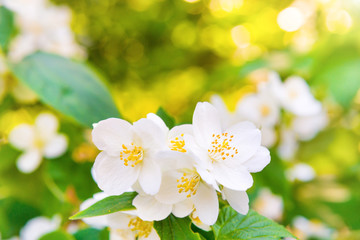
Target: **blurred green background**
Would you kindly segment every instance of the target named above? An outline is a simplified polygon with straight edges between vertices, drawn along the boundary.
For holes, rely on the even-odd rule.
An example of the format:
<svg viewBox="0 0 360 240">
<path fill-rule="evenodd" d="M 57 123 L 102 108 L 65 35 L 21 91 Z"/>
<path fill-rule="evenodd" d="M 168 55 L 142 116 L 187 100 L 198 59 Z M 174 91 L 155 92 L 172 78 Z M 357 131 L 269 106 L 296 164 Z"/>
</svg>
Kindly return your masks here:
<svg viewBox="0 0 360 240">
<path fill-rule="evenodd" d="M 272 150 L 272 162 L 264 171 L 255 175 L 255 186 L 249 191 L 251 202 L 255 201 L 261 188 L 265 187 L 284 199 L 284 208 L 280 223 L 291 228 L 294 217 L 300 215 L 320 222 L 335 231 L 330 239 L 360 239 L 360 117 L 360 0 L 297 0 L 293 1 L 203 0 L 52 0 L 55 5 L 66 5 L 73 10 L 72 28 L 79 44 L 85 47 L 89 62 L 103 77 L 123 117 L 133 122 L 151 112 L 155 112 L 161 107 L 179 123 L 190 122 L 196 102 L 207 101 L 215 93 L 220 94 L 232 110 L 240 97 L 254 89 L 250 73 L 258 69 L 276 70 L 283 79 L 292 75 L 302 76 L 309 84 L 316 98 L 322 102 L 329 115 L 329 126 L 309 142 L 302 142 L 298 151 L 292 162 L 285 162 Z M 71 223 L 66 219 L 78 210 L 79 204 L 99 190 L 91 177 L 90 170 L 98 150 L 91 145 L 90 131 L 36 100 L 25 103 L 17 101 L 13 95 L 5 93 L 0 106 L 0 231 L 4 239 L 17 235 L 28 219 L 41 215 L 50 217 L 58 213 L 63 217 L 62 228 L 67 229 L 73 223 L 81 230 L 87 227 L 79 221 Z M 39 112 L 45 109 L 54 113 L 60 118 L 60 131 L 68 136 L 69 146 L 66 154 L 54 160 L 44 161 L 40 168 L 31 174 L 22 174 L 16 168 L 15 163 L 19 152 L 8 144 L 7 135 L 13 127 L 22 122 L 31 123 Z M 316 171 L 316 178 L 308 182 L 298 181 L 290 182 L 285 175 L 285 170 L 300 162 L 309 164 Z M 282 12 L 290 7 L 298 10 L 289 14 Z"/>
</svg>

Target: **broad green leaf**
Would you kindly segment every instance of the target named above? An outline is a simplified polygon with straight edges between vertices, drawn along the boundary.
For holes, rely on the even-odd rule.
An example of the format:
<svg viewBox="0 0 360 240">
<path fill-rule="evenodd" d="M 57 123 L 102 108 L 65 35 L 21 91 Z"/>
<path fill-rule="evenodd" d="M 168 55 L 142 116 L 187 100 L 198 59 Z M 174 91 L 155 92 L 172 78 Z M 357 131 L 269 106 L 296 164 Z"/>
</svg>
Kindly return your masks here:
<svg viewBox="0 0 360 240">
<path fill-rule="evenodd" d="M 14 16 L 12 12 L 6 8 L 2 6 L 0 8 L 0 45 L 2 49 L 6 51 L 7 48 L 10 41 L 11 36 L 14 31 Z"/>
<path fill-rule="evenodd" d="M 75 238 L 71 235 L 62 231 L 58 230 L 58 231 L 51 232 L 46 234 L 39 238 L 39 240 L 75 240 Z"/>
<path fill-rule="evenodd" d="M 91 127 L 92 124 L 104 119 L 112 117 L 119 117 L 120 115 L 114 103 L 110 94 L 102 82 L 97 74 L 85 65 L 56 55 L 38 52 L 25 58 L 22 62 L 16 64 L 12 64 L 11 67 L 15 76 L 35 92 L 44 103 L 48 104 L 68 116 L 76 120 L 83 125 Z"/>
<path fill-rule="evenodd" d="M 238 213 L 230 207 L 228 206 L 222 209 L 219 215 L 217 222 L 212 226 L 214 231 L 215 237 L 216 240 L 220 240 L 239 239 L 243 240 L 250 239 L 261 239 L 265 240 L 276 239 L 281 239 L 285 237 L 295 237 L 290 233 L 282 226 L 265 217 L 260 215 L 254 211 L 250 210 L 247 215 L 242 215 Z"/>
<path fill-rule="evenodd" d="M 171 128 L 175 126 L 175 119 L 168 114 L 161 106 L 156 113 L 160 118 L 164 121 L 168 128 Z"/>
<path fill-rule="evenodd" d="M 161 221 L 155 221 L 154 223 L 154 227 L 160 237 L 160 239 L 173 240 L 200 240 L 201 238 L 199 234 L 192 231 L 190 227 L 192 221 L 188 218 L 177 218 L 171 214 L 170 216 L 165 219 Z"/>
<path fill-rule="evenodd" d="M 120 211 L 126 210 L 130 210 L 134 209 L 133 204 L 132 206 L 132 201 L 135 197 L 138 194 L 135 192 L 126 192 L 121 195 L 117 196 L 111 196 L 99 201 L 88 208 L 78 213 L 71 217 L 69 218 L 72 220 L 90 217 L 104 215 L 109 214 Z"/>
</svg>

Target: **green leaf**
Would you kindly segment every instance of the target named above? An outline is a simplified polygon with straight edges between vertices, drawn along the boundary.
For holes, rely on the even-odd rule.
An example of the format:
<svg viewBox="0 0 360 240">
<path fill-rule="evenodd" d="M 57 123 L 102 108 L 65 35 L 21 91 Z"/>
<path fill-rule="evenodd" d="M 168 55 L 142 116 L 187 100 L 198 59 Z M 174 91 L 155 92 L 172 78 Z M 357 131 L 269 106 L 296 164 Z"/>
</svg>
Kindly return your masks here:
<svg viewBox="0 0 360 240">
<path fill-rule="evenodd" d="M 251 209 L 247 215 L 242 215 L 238 213 L 230 207 L 228 206 L 222 209 L 219 215 L 217 222 L 212 227 L 214 231 L 215 237 L 216 240 L 231 239 L 235 240 L 236 239 L 246 240 L 247 239 L 261 239 L 265 240 L 274 239 L 280 239 L 286 237 L 295 237 L 290 233 L 282 226 L 269 219 L 268 219 L 252 210 Z"/>
<path fill-rule="evenodd" d="M 71 235 L 62 231 L 58 230 L 59 231 L 56 231 L 46 234 L 39 238 L 39 240 L 75 240 L 75 238 Z"/>
<path fill-rule="evenodd" d="M 74 236 L 76 239 L 77 240 L 108 240 L 109 238 L 109 233 L 108 229 L 104 228 L 106 229 L 101 230 L 93 228 L 86 228 L 88 229 L 83 229 L 75 233 Z"/>
<path fill-rule="evenodd" d="M 192 231 L 190 227 L 192 221 L 188 218 L 177 218 L 171 214 L 170 216 L 165 219 L 161 221 L 155 221 L 154 223 L 154 227 L 159 235 L 160 239 L 173 240 L 200 240 L 201 238 L 199 234 Z"/>
<path fill-rule="evenodd" d="M 78 213 L 71 217 L 69 218 L 72 220 L 90 217 L 110 214 L 116 212 L 126 210 L 131 210 L 135 208 L 132 204 L 133 199 L 136 197 L 137 193 L 135 192 L 126 192 L 121 195 L 117 196 L 110 196 L 102 200 L 97 202 L 88 208 Z"/>
<path fill-rule="evenodd" d="M 85 65 L 56 55 L 38 52 L 27 57 L 20 63 L 11 65 L 14 75 L 35 92 L 43 102 L 76 120 L 83 125 L 91 127 L 92 124 L 104 119 L 112 117 L 119 117 L 120 115 L 114 103 L 110 94 L 102 82 L 97 74 Z"/>
<path fill-rule="evenodd" d="M 1 8 L 0 6 L 0 45 L 2 49 L 6 51 L 9 43 L 10 41 L 11 36 L 14 31 L 14 16 L 12 12 L 6 8 L 2 6 Z"/>
<path fill-rule="evenodd" d="M 168 114 L 161 106 L 156 113 L 160 118 L 164 121 L 168 128 L 171 128 L 175 126 L 175 119 Z"/>
</svg>

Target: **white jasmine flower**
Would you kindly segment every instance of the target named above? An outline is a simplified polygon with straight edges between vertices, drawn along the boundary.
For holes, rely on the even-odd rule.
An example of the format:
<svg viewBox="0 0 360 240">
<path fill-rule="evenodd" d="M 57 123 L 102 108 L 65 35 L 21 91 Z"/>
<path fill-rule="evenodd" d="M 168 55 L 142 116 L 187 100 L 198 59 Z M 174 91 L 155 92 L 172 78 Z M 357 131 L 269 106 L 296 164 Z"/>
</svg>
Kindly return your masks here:
<svg viewBox="0 0 360 240">
<path fill-rule="evenodd" d="M 279 196 L 273 194 L 269 189 L 265 188 L 261 189 L 258 195 L 253 204 L 254 210 L 255 210 L 260 214 L 264 216 L 273 220 L 278 221 L 282 220 L 284 206 L 283 199 Z"/>
<path fill-rule="evenodd" d="M 65 135 L 57 133 L 58 127 L 58 121 L 55 116 L 49 113 L 41 113 L 36 119 L 34 125 L 24 124 L 19 125 L 10 132 L 9 140 L 12 145 L 18 149 L 23 151 L 24 153 L 20 155 L 17 161 L 17 166 L 19 170 L 25 173 L 33 172 L 40 164 L 43 156 L 47 158 L 55 158 L 60 156 L 67 150 L 67 140 Z"/>
<path fill-rule="evenodd" d="M 325 239 L 331 239 L 334 231 L 326 226 L 318 220 L 309 220 L 306 218 L 302 216 L 298 216 L 294 218 L 293 223 L 297 236 L 302 239 L 318 238 Z"/>
<path fill-rule="evenodd" d="M 51 219 L 44 217 L 40 216 L 32 219 L 27 222 L 25 226 L 21 229 L 20 234 L 20 239 L 25 240 L 37 240 L 41 237 L 48 233 L 52 232 L 56 230 L 60 227 L 61 219 L 59 216 L 55 216 Z"/>
<path fill-rule="evenodd" d="M 269 94 L 265 91 L 261 91 L 255 94 L 250 94 L 241 99 L 238 103 L 236 108 L 236 112 L 241 119 L 247 120 L 252 122 L 259 127 L 262 126 L 271 127 L 278 123 L 280 110 L 279 104 L 277 102 L 274 97 Z"/>
<path fill-rule="evenodd" d="M 84 51 L 76 43 L 72 32 L 70 28 L 71 12 L 67 7 L 51 6 L 46 0 L 5 0 L 3 4 L 16 13 L 16 23 L 19 29 L 19 33 L 12 42 L 10 46 L 9 55 L 10 59 L 14 61 L 19 61 L 24 57 L 38 50 L 41 50 L 59 54 L 68 57 L 84 55 Z"/>
<path fill-rule="evenodd" d="M 286 175 L 288 179 L 292 181 L 297 180 L 305 182 L 313 180 L 315 178 L 316 174 L 314 170 L 310 165 L 303 163 L 299 163 L 294 166 L 286 171 Z"/>
<path fill-rule="evenodd" d="M 163 178 L 159 192 L 155 197 L 160 202 L 168 204 L 174 204 L 174 208 L 173 212 L 175 216 L 182 217 L 189 215 L 195 208 L 200 220 L 207 225 L 211 225 L 215 223 L 219 213 L 218 200 L 216 192 L 217 187 L 215 180 L 205 169 L 201 170 L 201 166 L 194 161 L 195 157 L 188 153 L 171 152 L 160 156 L 164 159 L 159 159 L 162 163 L 163 174 Z"/>
<path fill-rule="evenodd" d="M 165 130 L 160 127 L 152 119 L 141 119 L 132 125 L 124 120 L 113 118 L 109 118 L 98 123 L 94 128 L 92 134 L 94 143 L 102 152 L 97 156 L 94 166 L 94 178 L 98 185 L 105 193 L 118 195 L 122 193 L 138 181 L 144 192 L 148 194 L 156 194 L 159 189 L 161 181 L 161 170 L 157 162 L 157 155 L 159 151 L 167 150 L 167 135 Z"/>
<path fill-rule="evenodd" d="M 253 179 L 249 172 L 257 172 L 262 170 L 270 161 L 270 155 L 268 150 L 260 145 L 261 141 L 261 135 L 260 130 L 255 127 L 255 125 L 249 122 L 242 122 L 234 125 L 224 130 L 221 125 L 220 119 L 217 110 L 210 104 L 206 102 L 202 103 L 198 103 L 195 110 L 193 118 L 193 125 L 194 137 L 185 135 L 185 139 L 190 150 L 206 165 L 206 169 L 213 175 L 217 182 L 227 188 L 237 191 L 245 191 L 253 185 Z"/>
<path fill-rule="evenodd" d="M 301 116 L 306 116 L 316 114 L 321 111 L 321 103 L 314 98 L 311 92 L 309 87 L 304 79 L 300 77 L 296 76 L 291 77 L 287 78 L 283 85 L 283 91 L 279 96 L 282 106 L 288 111 L 296 115 Z"/>
<path fill-rule="evenodd" d="M 156 240 L 160 239 L 158 235 L 153 227 L 153 221 L 145 221 L 138 217 L 136 209 L 131 211 L 122 211 L 100 216 L 91 217 L 82 219 L 84 222 L 93 227 L 98 228 L 110 227 L 110 240 L 132 240 L 139 239 Z M 110 196 L 102 192 L 94 194 L 93 198 L 88 199 L 81 204 L 80 209 L 82 210 L 105 198 Z"/>
</svg>

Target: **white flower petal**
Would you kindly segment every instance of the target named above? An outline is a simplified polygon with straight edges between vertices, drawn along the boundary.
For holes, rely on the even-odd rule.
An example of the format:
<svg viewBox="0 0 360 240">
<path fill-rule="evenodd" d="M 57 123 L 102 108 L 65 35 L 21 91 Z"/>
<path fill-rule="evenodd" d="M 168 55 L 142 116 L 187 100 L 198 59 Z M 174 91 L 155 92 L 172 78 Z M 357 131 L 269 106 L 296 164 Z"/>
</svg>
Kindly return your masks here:
<svg viewBox="0 0 360 240">
<path fill-rule="evenodd" d="M 133 128 L 131 124 L 124 120 L 115 118 L 110 118 L 99 122 L 93 130 L 92 133 L 92 138 L 94 143 L 98 149 L 106 151 L 110 155 L 115 156 L 119 156 L 119 154 L 122 149 L 122 144 L 128 145 L 132 142 L 133 138 Z"/>
<path fill-rule="evenodd" d="M 187 193 L 185 192 L 179 193 L 179 189 L 177 187 L 178 184 L 177 179 L 181 178 L 182 174 L 178 172 L 174 171 L 167 171 L 169 172 L 165 172 L 162 178 L 161 186 L 159 191 L 155 196 L 155 198 L 159 200 L 161 202 L 168 204 L 173 204 L 177 203 L 186 199 L 186 197 Z"/>
<path fill-rule="evenodd" d="M 264 147 L 260 146 L 255 154 L 255 155 L 245 162 L 243 164 L 248 170 L 250 172 L 258 172 L 262 170 L 266 166 L 270 163 L 270 153 L 268 149 Z"/>
<path fill-rule="evenodd" d="M 29 148 L 33 146 L 34 145 L 35 137 L 35 132 L 33 126 L 32 126 L 28 124 L 21 124 L 17 126 L 10 132 L 9 138 L 9 142 L 15 147 L 21 150 L 24 150 Z"/>
<path fill-rule="evenodd" d="M 223 194 L 230 205 L 231 207 L 241 214 L 245 215 L 248 213 L 249 209 L 249 200 L 248 196 L 245 191 L 235 191 L 224 187 L 222 191 Z"/>
<path fill-rule="evenodd" d="M 161 177 L 162 175 L 160 167 L 153 161 L 150 159 L 146 159 L 143 161 L 143 165 L 140 172 L 138 180 L 141 187 L 145 193 L 152 195 L 156 194 L 159 191 L 161 182 Z"/>
<path fill-rule="evenodd" d="M 134 216 L 121 212 L 116 212 L 114 213 L 106 215 L 103 215 L 107 217 L 107 223 L 110 228 L 121 229 L 129 229 L 129 225 L 128 227 L 129 222 Z"/>
<path fill-rule="evenodd" d="M 58 157 L 64 153 L 66 151 L 68 144 L 66 136 L 62 134 L 58 134 L 54 137 L 44 146 L 43 153 L 46 158 L 54 158 Z"/>
<path fill-rule="evenodd" d="M 176 217 L 181 218 L 188 216 L 193 210 L 194 209 L 194 205 L 192 200 L 188 198 L 185 200 L 175 204 L 173 206 L 172 212 Z"/>
<path fill-rule="evenodd" d="M 159 221 L 164 219 L 168 216 L 169 216 L 172 210 L 172 205 L 170 204 L 164 204 L 158 201 L 152 196 L 146 195 L 147 196 L 141 195 L 137 195 L 134 199 L 132 204 L 136 207 L 138 215 L 142 220 L 147 221 Z"/>
<path fill-rule="evenodd" d="M 176 126 L 171 129 L 168 134 L 168 139 L 172 139 L 173 138 L 178 137 L 182 134 L 188 134 L 192 135 L 193 133 L 193 128 L 191 124 L 185 124 L 177 126 Z"/>
<path fill-rule="evenodd" d="M 237 121 L 236 116 L 228 110 L 228 109 L 225 103 L 220 96 L 215 94 L 216 95 L 212 95 L 210 99 L 210 103 L 216 108 L 219 114 L 220 120 L 221 118 L 222 128 L 227 128 L 232 125 Z"/>
<path fill-rule="evenodd" d="M 214 189 L 208 185 L 203 183 L 200 183 L 196 193 L 192 199 L 193 199 L 194 205 L 199 218 L 203 223 L 208 225 L 212 225 L 216 222 L 218 215 L 219 211 L 218 198 L 215 189 Z"/>
<path fill-rule="evenodd" d="M 248 189 L 252 186 L 253 182 L 252 176 L 250 174 L 247 169 L 243 166 L 239 166 L 236 168 L 233 166 L 227 166 L 226 164 L 222 163 L 214 163 L 214 167 L 213 172 L 214 175 L 216 180 L 225 187 L 235 190 L 244 191 Z"/>
<path fill-rule="evenodd" d="M 255 154 L 257 150 L 261 143 L 261 131 L 255 127 L 255 125 L 249 122 L 240 122 L 229 129 L 225 131 L 234 136 L 231 145 L 236 147 L 239 153 L 235 155 L 234 159 L 243 162 L 247 160 Z"/>
<path fill-rule="evenodd" d="M 175 151 L 171 151 L 169 150 L 167 151 L 162 151 L 157 153 L 154 158 L 157 162 L 163 171 L 167 171 L 176 169 L 185 168 L 192 168 L 194 163 L 193 156 L 185 153 Z"/>
<path fill-rule="evenodd" d="M 111 228 L 110 230 L 110 234 L 109 239 L 112 240 L 132 240 L 136 239 L 136 237 L 135 232 L 130 229 L 117 229 Z"/>
<path fill-rule="evenodd" d="M 22 172 L 25 173 L 30 173 L 32 172 L 39 167 L 40 163 L 41 163 L 42 157 L 40 153 L 37 149 L 30 149 L 32 150 L 27 150 L 26 152 L 19 156 L 19 157 L 16 164 L 18 169 Z"/>
<path fill-rule="evenodd" d="M 200 147 L 197 143 L 192 135 L 186 135 L 185 133 L 184 137 L 185 141 L 185 148 L 189 154 L 190 153 L 195 156 L 193 158 L 197 165 L 198 165 L 206 169 L 212 168 L 211 167 L 211 160 L 208 155 L 207 151 Z"/>
<path fill-rule="evenodd" d="M 57 132 L 59 124 L 57 119 L 53 114 L 47 113 L 42 113 L 38 115 L 35 121 L 35 124 L 36 130 L 42 140 L 46 141 L 53 137 L 53 135 Z"/>
<path fill-rule="evenodd" d="M 274 128 L 272 127 L 262 127 L 261 130 L 261 145 L 263 145 L 267 147 L 271 147 L 276 143 L 277 137 L 277 133 L 276 133 Z"/>
<path fill-rule="evenodd" d="M 151 113 L 149 113 L 146 118 L 151 120 L 165 133 L 163 134 L 167 134 L 169 131 L 169 129 L 161 118 L 155 114 Z"/>
<path fill-rule="evenodd" d="M 213 139 L 212 135 L 221 133 L 221 124 L 219 114 L 215 108 L 210 103 L 206 102 L 199 102 L 196 106 L 193 116 L 193 126 L 194 136 L 198 144 L 202 147 L 207 149 L 211 143 Z"/>
<path fill-rule="evenodd" d="M 207 170 L 201 167 L 198 167 L 197 165 L 195 166 L 198 173 L 201 177 L 201 179 L 211 186 L 215 189 L 219 191 L 221 191 L 220 190 L 216 182 L 216 180 L 214 176 Z"/>
<path fill-rule="evenodd" d="M 123 161 L 120 160 L 119 157 L 113 157 L 102 151 L 97 157 L 94 164 L 93 168 L 95 173 L 94 176 L 99 188 L 103 190 L 106 194 L 113 195 L 117 195 L 121 194 L 126 191 L 135 183 L 139 175 L 140 168 L 137 166 L 133 167 L 124 165 Z"/>
<path fill-rule="evenodd" d="M 156 124 L 152 121 L 153 120 L 143 118 L 133 123 L 133 127 L 134 125 L 134 130 L 136 133 L 137 139 L 138 137 L 141 142 L 141 146 L 149 151 L 156 152 L 156 151 L 165 150 L 167 149 L 167 131 L 166 133 Z"/>
</svg>

